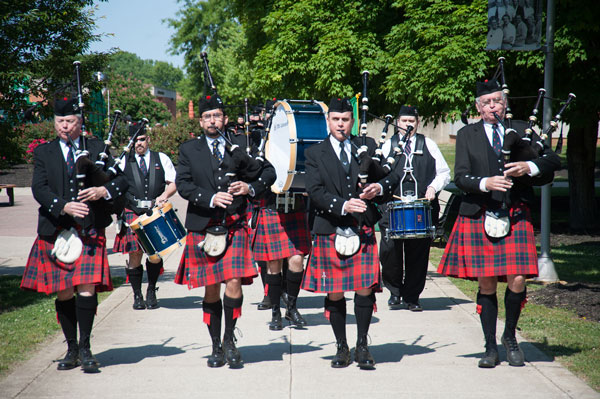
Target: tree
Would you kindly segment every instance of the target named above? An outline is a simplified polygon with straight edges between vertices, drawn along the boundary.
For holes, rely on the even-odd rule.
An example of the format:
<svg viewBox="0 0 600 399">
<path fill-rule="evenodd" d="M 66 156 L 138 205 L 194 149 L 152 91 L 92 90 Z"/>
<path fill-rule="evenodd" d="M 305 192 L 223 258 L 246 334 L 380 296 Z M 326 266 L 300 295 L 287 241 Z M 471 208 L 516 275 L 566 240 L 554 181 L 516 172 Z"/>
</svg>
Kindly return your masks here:
<svg viewBox="0 0 600 399">
<path fill-rule="evenodd" d="M 176 90 L 183 77 L 183 72 L 178 68 L 169 63 L 162 61 L 144 60 L 135 54 L 124 51 L 119 51 L 111 55 L 110 60 L 110 66 L 107 73 L 109 76 L 113 75 L 129 77 L 140 80 L 144 83 L 150 84 L 165 89 Z"/>
<path fill-rule="evenodd" d="M 143 84 L 140 80 L 116 76 L 109 80 L 109 87 L 111 94 L 111 108 L 120 110 L 123 116 L 129 115 L 135 121 L 143 118 L 147 118 L 152 126 L 157 123 L 165 123 L 170 121 L 172 117 L 165 104 L 161 103 L 155 99 L 151 94 L 148 86 Z"/>
</svg>

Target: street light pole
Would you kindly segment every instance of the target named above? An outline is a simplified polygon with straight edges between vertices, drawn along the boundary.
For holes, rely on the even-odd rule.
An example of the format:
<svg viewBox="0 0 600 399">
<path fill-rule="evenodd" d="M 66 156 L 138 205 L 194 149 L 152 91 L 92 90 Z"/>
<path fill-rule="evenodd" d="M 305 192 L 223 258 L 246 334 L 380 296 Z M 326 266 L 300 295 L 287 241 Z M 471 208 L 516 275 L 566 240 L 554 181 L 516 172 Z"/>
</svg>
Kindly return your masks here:
<svg viewBox="0 0 600 399">
<path fill-rule="evenodd" d="M 535 280 L 543 282 L 557 282 L 559 279 L 550 253 L 551 193 L 551 183 L 541 187 L 541 248 L 538 260 L 539 275 Z M 543 130 L 546 131 L 552 118 L 552 108 L 551 99 L 553 95 L 554 59 L 555 5 L 555 0 L 547 0 L 547 14 L 545 55 L 544 76 L 544 87 L 546 91 L 546 95 L 543 105 Z M 552 145 L 552 137 L 547 137 L 546 141 L 548 145 Z"/>
</svg>

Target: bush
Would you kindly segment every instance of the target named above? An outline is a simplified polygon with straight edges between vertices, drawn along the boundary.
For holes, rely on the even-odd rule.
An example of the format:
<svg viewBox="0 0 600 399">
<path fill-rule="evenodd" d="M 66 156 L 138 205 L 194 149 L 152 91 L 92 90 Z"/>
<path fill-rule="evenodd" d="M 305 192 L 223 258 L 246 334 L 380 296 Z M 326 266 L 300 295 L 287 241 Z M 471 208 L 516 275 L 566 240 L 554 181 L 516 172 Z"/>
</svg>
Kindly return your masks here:
<svg viewBox="0 0 600 399">
<path fill-rule="evenodd" d="M 174 163 L 177 163 L 179 145 L 190 138 L 198 137 L 201 133 L 201 129 L 198 121 L 190 119 L 185 116 L 183 116 L 178 119 L 173 119 L 167 126 L 156 126 L 151 129 L 151 149 L 155 151 L 162 152 L 169 156 Z"/>
</svg>

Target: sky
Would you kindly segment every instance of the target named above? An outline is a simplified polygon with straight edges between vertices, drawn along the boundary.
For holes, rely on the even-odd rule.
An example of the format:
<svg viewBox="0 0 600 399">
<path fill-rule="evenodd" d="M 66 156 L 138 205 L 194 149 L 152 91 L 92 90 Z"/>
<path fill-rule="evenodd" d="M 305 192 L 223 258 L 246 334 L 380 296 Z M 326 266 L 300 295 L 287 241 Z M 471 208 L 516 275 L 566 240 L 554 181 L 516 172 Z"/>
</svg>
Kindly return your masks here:
<svg viewBox="0 0 600 399">
<path fill-rule="evenodd" d="M 114 47 L 136 54 L 142 59 L 149 59 L 168 62 L 177 67 L 183 68 L 184 63 L 183 55 L 175 56 L 169 54 L 169 40 L 174 31 L 163 19 L 174 18 L 181 5 L 175 0 L 111 0 L 107 2 L 95 2 L 98 7 L 96 14 L 96 34 L 111 33 L 115 36 L 103 36 L 101 41 L 92 43 L 90 47 L 90 51 L 107 51 Z"/>
</svg>

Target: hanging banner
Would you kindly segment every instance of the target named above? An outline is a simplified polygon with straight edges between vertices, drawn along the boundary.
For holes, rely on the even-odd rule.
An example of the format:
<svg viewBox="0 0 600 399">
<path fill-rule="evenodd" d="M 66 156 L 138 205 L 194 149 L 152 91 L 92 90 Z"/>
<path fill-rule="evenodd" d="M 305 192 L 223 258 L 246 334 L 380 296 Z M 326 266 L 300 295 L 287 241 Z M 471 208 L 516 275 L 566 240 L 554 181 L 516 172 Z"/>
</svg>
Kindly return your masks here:
<svg viewBox="0 0 600 399">
<path fill-rule="evenodd" d="M 486 50 L 536 50 L 541 48 L 542 24 L 542 0 L 488 0 L 488 29 Z"/>
</svg>

